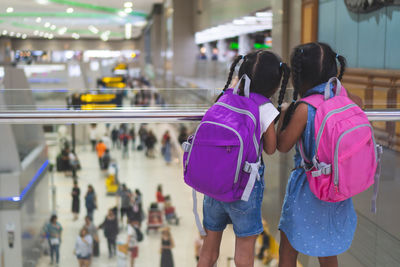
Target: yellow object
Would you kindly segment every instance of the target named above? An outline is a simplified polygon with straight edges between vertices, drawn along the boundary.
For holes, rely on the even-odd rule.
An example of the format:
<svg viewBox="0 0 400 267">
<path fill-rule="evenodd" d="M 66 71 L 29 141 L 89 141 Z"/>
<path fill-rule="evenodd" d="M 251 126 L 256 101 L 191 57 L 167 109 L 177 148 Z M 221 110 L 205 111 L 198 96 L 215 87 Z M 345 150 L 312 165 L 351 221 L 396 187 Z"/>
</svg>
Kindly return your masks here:
<svg viewBox="0 0 400 267">
<path fill-rule="evenodd" d="M 81 101 L 84 102 L 88 103 L 95 102 L 108 102 L 116 98 L 116 95 L 114 94 L 82 94 L 81 97 Z"/>
<path fill-rule="evenodd" d="M 126 88 L 126 83 L 120 82 L 108 82 L 110 83 L 106 83 L 106 86 L 109 88 Z"/>
<path fill-rule="evenodd" d="M 127 69 L 127 65 L 123 63 L 121 63 L 117 65 L 114 69 Z M 132 55 L 135 54 L 136 55 L 134 52 Z"/>
<path fill-rule="evenodd" d="M 106 185 L 106 189 L 107 193 L 112 194 L 116 193 L 118 189 L 118 185 L 115 181 L 115 176 L 112 174 L 110 174 L 106 179 L 105 181 Z"/>
<path fill-rule="evenodd" d="M 128 254 L 128 250 L 129 250 L 128 244 L 120 244 L 122 245 L 118 245 L 118 251 L 123 253 L 124 254 Z"/>
<path fill-rule="evenodd" d="M 113 82 L 113 83 L 117 82 L 121 82 L 123 81 L 123 77 L 104 77 L 100 80 L 105 83 L 109 83 Z"/>
<path fill-rule="evenodd" d="M 81 105 L 81 110 L 107 110 L 114 109 L 116 108 L 116 104 L 88 104 L 86 105 Z"/>
</svg>

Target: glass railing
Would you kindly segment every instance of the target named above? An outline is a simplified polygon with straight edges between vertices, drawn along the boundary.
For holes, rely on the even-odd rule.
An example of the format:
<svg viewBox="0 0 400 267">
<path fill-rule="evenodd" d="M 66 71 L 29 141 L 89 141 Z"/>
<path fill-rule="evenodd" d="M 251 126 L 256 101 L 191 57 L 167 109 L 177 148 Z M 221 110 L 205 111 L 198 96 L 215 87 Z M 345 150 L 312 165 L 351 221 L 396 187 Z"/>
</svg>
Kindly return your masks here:
<svg viewBox="0 0 400 267">
<path fill-rule="evenodd" d="M 85 214 L 84 197 L 88 183 L 93 185 L 98 197 L 98 208 L 95 212 L 95 225 L 103 221 L 108 209 L 117 205 L 115 191 L 119 184 L 126 183 L 132 190 L 139 189 L 143 194 L 143 207 L 145 218 L 142 223 L 142 229 L 145 233 L 149 225 L 149 207 L 155 200 L 155 188 L 161 183 L 165 195 L 170 195 L 179 219 L 179 225 L 170 224 L 163 219 L 163 226 L 170 226 L 176 245 L 173 251 L 176 260 L 183 266 L 195 266 L 194 242 L 198 237 L 192 212 L 191 189 L 182 182 L 182 151 L 180 147 L 180 136 L 185 128 L 184 137 L 192 134 L 207 109 L 219 93 L 221 89 L 157 89 L 157 93 L 162 96 L 162 103 L 157 103 L 154 89 L 132 90 L 122 97 L 122 105 L 82 107 L 85 103 L 72 103 L 72 99 L 66 100 L 78 92 L 80 100 L 112 98 L 116 90 L 86 90 L 70 92 L 30 90 L 0 90 L 2 97 L 0 104 L 0 125 L 2 140 L 0 174 L 2 179 L 10 179 L 8 184 L 1 183 L 0 194 L 0 217 L 6 218 L 14 212 L 19 212 L 19 219 L 15 219 L 15 238 L 20 240 L 14 249 L 23 252 L 23 266 L 47 266 L 50 258 L 44 254 L 47 248 L 41 230 L 52 212 L 56 212 L 64 229 L 61 251 L 62 258 L 60 266 L 71 266 L 71 262 L 76 263 L 75 256 L 71 253 Z M 387 108 L 380 105 L 375 109 L 372 105 L 365 110 L 374 127 L 378 142 L 384 145 L 381 180 L 379 190 L 377 215 L 370 212 L 371 189 L 353 198 L 358 217 L 358 224 L 354 240 L 350 249 L 339 257 L 340 266 L 399 266 L 400 237 L 398 229 L 400 218 L 395 208 L 400 192 L 400 172 L 397 166 L 400 161 L 400 111 L 397 107 Z M 263 155 L 267 166 L 265 177 L 266 184 L 262 212 L 267 224 L 271 245 L 263 260 L 277 262 L 279 232 L 277 228 L 288 177 L 293 166 L 292 151 L 286 154 L 276 153 L 271 156 Z M 72 173 L 68 167 L 67 159 L 63 155 L 66 144 L 74 149 L 80 162 L 80 167 L 77 173 L 81 194 L 81 209 L 79 221 L 72 221 L 71 206 Z M 160 234 L 150 229 L 140 247 L 140 254 L 137 265 L 154 266 L 159 264 Z M 111 152 L 111 160 L 117 170 L 101 170 L 96 152 L 92 151 L 90 140 L 92 136 L 97 140 L 102 139 Z M 223 238 L 218 266 L 225 266 L 231 262 L 234 249 L 234 233 L 229 226 Z M 155 150 L 146 155 L 146 149 L 140 150 L 139 129 L 142 125 L 153 132 L 157 140 Z M 136 136 L 135 143 L 129 138 L 126 153 L 123 148 L 123 139 L 112 140 L 112 131 L 124 126 L 128 133 L 134 127 Z M 117 265 L 117 258 L 108 260 L 107 243 L 100 231 L 100 258 L 93 258 L 93 266 L 105 260 L 112 265 Z M 163 136 L 168 129 L 171 137 L 171 162 L 167 165 L 161 152 Z M 304 266 L 315 266 L 315 258 L 301 256 L 298 261 Z M 149 102 L 144 103 L 135 98 L 141 91 L 150 93 Z M 0 247 L 6 262 L 12 257 L 8 248 Z M 122 228 L 117 242 L 123 243 L 126 239 L 126 229 Z M 262 260 L 257 260 L 255 266 L 264 266 Z M 257 251 L 261 246 L 257 242 Z"/>
</svg>

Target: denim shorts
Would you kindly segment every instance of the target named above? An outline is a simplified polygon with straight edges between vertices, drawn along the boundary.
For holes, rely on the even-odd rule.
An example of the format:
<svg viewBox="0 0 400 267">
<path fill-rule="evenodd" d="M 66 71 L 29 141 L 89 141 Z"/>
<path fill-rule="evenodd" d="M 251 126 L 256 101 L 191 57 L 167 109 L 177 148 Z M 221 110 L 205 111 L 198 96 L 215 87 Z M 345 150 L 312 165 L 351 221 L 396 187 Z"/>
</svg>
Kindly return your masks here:
<svg viewBox="0 0 400 267">
<path fill-rule="evenodd" d="M 219 232 L 224 230 L 227 224 L 232 223 L 235 234 L 238 237 L 246 237 L 260 234 L 263 230 L 261 211 L 261 207 L 264 189 L 264 182 L 262 177 L 260 180 L 256 180 L 251 194 L 247 202 L 241 200 L 229 203 L 216 200 L 205 195 L 203 203 L 203 224 L 206 229 Z"/>
</svg>

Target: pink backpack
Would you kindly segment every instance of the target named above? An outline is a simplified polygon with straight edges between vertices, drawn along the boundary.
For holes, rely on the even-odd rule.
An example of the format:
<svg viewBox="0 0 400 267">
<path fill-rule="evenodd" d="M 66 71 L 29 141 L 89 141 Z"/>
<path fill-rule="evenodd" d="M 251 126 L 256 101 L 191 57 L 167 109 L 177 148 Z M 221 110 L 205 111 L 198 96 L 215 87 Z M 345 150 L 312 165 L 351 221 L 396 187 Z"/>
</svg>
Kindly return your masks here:
<svg viewBox="0 0 400 267">
<path fill-rule="evenodd" d="M 315 131 L 316 149 L 314 159 L 308 159 L 305 155 L 301 138 L 298 144 L 311 191 L 321 200 L 331 202 L 337 202 L 345 200 L 368 189 L 371 185 L 375 183 L 374 194 L 372 201 L 372 211 L 376 213 L 376 206 L 377 188 L 380 171 L 380 159 L 382 151 L 381 147 L 376 145 L 373 129 L 365 113 L 354 103 L 348 97 L 346 91 L 338 79 L 335 77 L 329 80 L 325 88 L 324 95 L 318 94 L 311 95 L 300 100 L 316 108 L 315 122 Z M 335 96 L 330 99 L 330 87 L 331 83 L 336 81 Z"/>
</svg>

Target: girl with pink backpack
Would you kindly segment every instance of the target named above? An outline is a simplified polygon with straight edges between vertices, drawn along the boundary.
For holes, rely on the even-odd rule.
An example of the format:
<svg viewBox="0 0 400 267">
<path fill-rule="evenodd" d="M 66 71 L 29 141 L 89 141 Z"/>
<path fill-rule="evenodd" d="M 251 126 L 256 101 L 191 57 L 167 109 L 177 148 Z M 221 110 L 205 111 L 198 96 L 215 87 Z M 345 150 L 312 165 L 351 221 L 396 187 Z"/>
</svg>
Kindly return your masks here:
<svg viewBox="0 0 400 267">
<path fill-rule="evenodd" d="M 194 202 L 196 207 L 196 191 L 204 193 L 203 212 L 203 224 L 205 231 L 201 226 L 195 207 L 196 222 L 202 234 L 206 234 L 198 263 L 199 267 L 213 267 L 218 258 L 220 244 L 223 232 L 227 224 L 232 224 L 236 237 L 234 261 L 237 267 L 254 266 L 255 242 L 258 236 L 263 230 L 261 214 L 261 206 L 264 188 L 264 166 L 261 155 L 262 149 L 268 154 L 273 154 L 276 149 L 276 138 L 274 121 L 280 113 L 268 99 L 276 92 L 281 84 L 279 103 L 282 103 L 290 73 L 288 66 L 276 55 L 267 51 L 257 51 L 244 56 L 238 56 L 231 65 L 229 76 L 223 92 L 213 106 L 207 111 L 194 136 L 184 143 L 184 177 L 187 184 L 194 188 Z M 243 59 L 239 71 L 239 81 L 234 89 L 229 89 L 236 66 Z"/>
<path fill-rule="evenodd" d="M 372 184 L 377 163 L 375 145 L 372 129 L 364 113 L 359 107 L 363 104 L 359 98 L 346 92 L 340 83 L 345 70 L 346 62 L 344 57 L 336 54 L 329 45 L 322 43 L 309 43 L 295 47 L 291 56 L 292 79 L 294 88 L 293 101 L 291 105 L 282 107 L 282 115 L 277 128 L 277 149 L 282 152 L 287 152 L 296 144 L 296 153 L 294 159 L 295 167 L 289 179 L 279 225 L 281 233 L 279 266 L 289 267 L 296 266 L 298 252 L 311 256 L 318 257 L 321 266 L 338 266 L 337 255 L 342 253 L 350 247 L 352 242 L 357 223 L 357 218 L 351 196 L 364 190 Z M 353 160 L 358 160 L 363 156 L 367 161 L 371 159 L 366 168 L 357 169 L 353 168 Z M 322 158 L 321 153 L 332 150 L 334 161 L 329 161 Z M 338 139 L 324 139 L 328 133 L 333 136 L 335 131 L 341 133 Z M 366 179 L 365 185 L 360 186 L 355 183 L 362 179 Z M 342 131 L 344 126 L 341 122 L 350 125 L 350 129 Z M 338 76 L 337 60 L 340 65 L 340 71 Z M 365 137 L 359 138 L 353 134 L 358 134 Z M 298 95 L 303 98 L 297 102 Z"/>
</svg>

